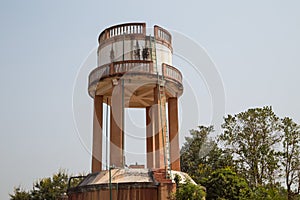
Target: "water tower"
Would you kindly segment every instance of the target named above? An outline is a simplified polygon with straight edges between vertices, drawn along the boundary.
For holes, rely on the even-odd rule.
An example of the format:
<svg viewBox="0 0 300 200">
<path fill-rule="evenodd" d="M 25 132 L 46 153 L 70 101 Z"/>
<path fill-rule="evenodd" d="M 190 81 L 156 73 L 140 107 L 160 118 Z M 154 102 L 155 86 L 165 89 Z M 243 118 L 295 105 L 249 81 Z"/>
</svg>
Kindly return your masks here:
<svg viewBox="0 0 300 200">
<path fill-rule="evenodd" d="M 92 159 L 92 173 L 81 182 L 77 188 L 71 188 L 68 193 L 70 199 L 103 199 L 115 197 L 125 199 L 164 199 L 174 188 L 173 175 L 177 173 L 185 179 L 186 175 L 180 171 L 180 155 L 178 131 L 178 98 L 183 94 L 182 74 L 176 67 L 172 66 L 172 36 L 168 31 L 158 26 L 154 26 L 153 33 L 146 34 L 146 23 L 127 23 L 110 27 L 102 31 L 98 39 L 99 44 L 97 54 L 98 66 L 89 73 L 88 92 L 94 102 L 93 136 Z M 124 111 L 130 108 L 145 109 L 146 129 L 146 168 L 133 169 L 125 167 L 124 150 Z M 109 130 L 109 145 L 104 145 L 103 134 L 103 126 L 111 125 L 104 130 Z M 104 146 L 108 147 L 109 163 L 102 157 Z M 109 107 L 110 113 L 104 113 L 104 106 Z M 113 166 L 113 169 L 102 169 L 102 166 Z"/>
</svg>

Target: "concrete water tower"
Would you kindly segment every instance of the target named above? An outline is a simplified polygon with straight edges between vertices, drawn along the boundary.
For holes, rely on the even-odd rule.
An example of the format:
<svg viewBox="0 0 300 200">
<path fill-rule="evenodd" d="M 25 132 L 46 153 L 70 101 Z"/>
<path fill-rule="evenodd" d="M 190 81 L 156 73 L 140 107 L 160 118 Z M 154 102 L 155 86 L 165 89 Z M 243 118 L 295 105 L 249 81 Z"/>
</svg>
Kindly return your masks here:
<svg viewBox="0 0 300 200">
<path fill-rule="evenodd" d="M 128 108 L 138 108 L 146 110 L 146 135 L 147 137 L 146 146 L 147 168 L 167 168 L 169 163 L 171 169 L 180 171 L 178 132 L 178 97 L 183 93 L 182 76 L 179 70 L 172 66 L 172 39 L 169 32 L 158 26 L 154 26 L 154 36 L 146 35 L 146 23 L 131 23 L 114 26 L 107 29 L 102 32 L 99 37 L 98 58 L 98 66 L 90 73 L 88 90 L 90 95 L 94 100 L 93 154 L 92 165 L 92 172 L 102 171 L 102 155 L 103 113 L 103 103 L 107 103 L 110 107 L 110 166 L 124 167 L 124 110 Z M 166 105 L 168 105 L 168 113 L 166 113 Z"/>
<path fill-rule="evenodd" d="M 172 65 L 172 36 L 168 31 L 155 25 L 152 34 L 146 34 L 146 23 L 128 23 L 110 27 L 102 31 L 98 39 L 99 45 L 97 53 L 98 61 L 98 67 L 89 73 L 88 91 L 94 102 L 92 165 L 92 172 L 77 188 L 68 190 L 69 199 L 80 199 L 84 195 L 91 195 L 82 198 L 91 199 L 95 198 L 106 199 L 108 195 L 125 199 L 164 199 L 175 188 L 171 178 L 175 173 L 182 175 L 184 180 L 187 175 L 180 172 L 180 155 L 178 131 L 178 98 L 183 94 L 182 73 Z M 129 169 L 125 167 L 124 156 L 124 111 L 129 108 L 135 108 L 144 109 L 146 114 L 146 169 Z M 109 138 L 109 150 L 110 162 L 104 164 L 102 156 L 103 148 L 103 127 L 109 118 L 110 127 L 105 128 L 110 131 Z M 106 118 L 103 112 L 103 105 L 110 107 L 110 117 Z M 114 169 L 102 169 L 103 165 L 114 166 Z M 89 189 L 94 186 L 93 190 Z"/>
</svg>

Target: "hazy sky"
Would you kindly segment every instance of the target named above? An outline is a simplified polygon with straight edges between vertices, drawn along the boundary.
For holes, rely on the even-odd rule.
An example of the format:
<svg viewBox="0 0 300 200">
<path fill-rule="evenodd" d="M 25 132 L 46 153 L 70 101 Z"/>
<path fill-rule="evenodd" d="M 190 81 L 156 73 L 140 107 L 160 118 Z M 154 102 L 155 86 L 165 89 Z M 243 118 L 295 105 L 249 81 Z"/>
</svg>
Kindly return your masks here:
<svg viewBox="0 0 300 200">
<path fill-rule="evenodd" d="M 185 35 L 203 47 L 216 65 L 223 82 L 225 93 L 225 112 L 233 114 L 253 107 L 272 105 L 275 112 L 279 117 L 290 116 L 300 124 L 300 96 L 299 92 L 300 56 L 300 2 L 296 0 L 292 1 L 265 0 L 245 1 L 232 0 L 222 1 L 138 1 L 66 1 L 30 0 L 24 1 L 2 0 L 0 4 L 0 87 L 1 91 L 0 106 L 0 123 L 1 137 L 0 142 L 1 176 L 0 199 L 8 199 L 8 193 L 12 191 L 14 186 L 20 185 L 30 190 L 33 181 L 40 177 L 50 176 L 60 168 L 68 169 L 70 173 L 90 172 L 90 154 L 86 149 L 90 148 L 91 131 L 92 100 L 83 89 L 79 100 L 80 108 L 87 116 L 82 121 L 83 127 L 77 134 L 72 112 L 73 89 L 78 71 L 88 56 L 96 63 L 96 58 L 93 51 L 97 45 L 97 39 L 100 32 L 108 26 L 125 22 L 146 22 L 149 27 L 157 24 Z M 196 128 L 203 120 L 203 124 L 209 124 L 209 120 L 204 116 L 210 115 L 210 109 L 206 109 L 208 91 L 203 93 L 203 101 L 197 103 L 204 113 L 200 118 L 199 124 L 190 124 L 188 129 Z M 205 88 L 204 81 L 195 79 L 191 82 L 194 89 Z M 130 119 L 136 117 L 134 112 L 128 115 Z M 196 91 L 198 98 L 202 99 L 201 92 Z M 177 60 L 180 66 L 186 62 Z M 189 65 L 180 68 L 184 72 Z M 79 86 L 86 89 L 86 84 Z M 82 140 L 78 135 L 84 135 Z M 137 115 L 144 115 L 140 111 Z"/>
</svg>

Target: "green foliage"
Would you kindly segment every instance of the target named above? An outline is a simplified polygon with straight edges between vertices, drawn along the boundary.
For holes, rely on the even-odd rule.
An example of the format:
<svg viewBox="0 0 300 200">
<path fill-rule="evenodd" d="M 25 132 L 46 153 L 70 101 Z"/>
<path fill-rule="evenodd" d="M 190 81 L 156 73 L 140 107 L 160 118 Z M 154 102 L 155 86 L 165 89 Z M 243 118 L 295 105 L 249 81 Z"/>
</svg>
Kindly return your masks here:
<svg viewBox="0 0 300 200">
<path fill-rule="evenodd" d="M 10 194 L 10 199 L 13 200 L 31 200 L 31 196 L 29 192 L 26 191 L 19 187 L 15 188 L 14 189 L 14 195 Z"/>
<path fill-rule="evenodd" d="M 282 158 L 281 162 L 284 169 L 285 177 L 284 175 L 288 194 L 288 199 L 294 199 L 295 197 L 295 191 L 292 190 L 293 186 L 295 188 L 300 186 L 300 176 L 299 178 L 300 170 L 300 128 L 292 119 L 286 117 L 286 118 L 282 119 L 283 140 L 282 141 L 283 145 Z M 300 192 L 298 191 L 297 191 L 298 194 Z"/>
<path fill-rule="evenodd" d="M 174 197 L 171 199 L 178 200 L 201 200 L 205 197 L 205 193 L 204 188 L 198 185 L 196 185 L 192 183 L 188 180 L 183 184 L 179 184 L 178 188 L 176 190 L 175 197 Z"/>
<path fill-rule="evenodd" d="M 219 136 L 220 141 L 224 142 L 225 149 L 233 153 L 237 168 L 241 174 L 244 174 L 248 182 L 253 188 L 259 185 L 268 184 L 274 184 L 277 173 L 277 170 L 279 166 L 279 154 L 274 147 L 278 144 L 281 139 L 279 132 L 280 128 L 280 123 L 279 119 L 272 110 L 271 106 L 260 108 L 249 109 L 245 112 L 242 112 L 233 116 L 229 115 L 223 119 L 226 120 L 222 126 L 224 132 Z"/>
<path fill-rule="evenodd" d="M 250 199 L 251 197 L 251 191 L 247 183 L 244 179 L 240 177 L 234 172 L 229 168 L 225 168 L 223 169 L 219 169 L 213 172 L 210 177 L 209 177 L 205 186 L 206 186 L 207 192 L 207 200 L 221 200 L 219 199 L 228 200 L 240 200 L 245 199 L 243 200 Z"/>
<path fill-rule="evenodd" d="M 15 189 L 13 194 L 10 194 L 10 199 L 13 200 L 45 200 L 45 199 L 49 200 L 53 200 L 60 199 L 65 195 L 68 187 L 68 181 L 70 176 L 67 174 L 65 170 L 60 170 L 50 178 L 44 178 L 39 180 L 34 183 L 34 186 L 32 190 L 28 191 L 28 192 L 23 190 L 19 187 Z M 71 187 L 77 185 L 79 181 L 73 181 Z"/>
<path fill-rule="evenodd" d="M 273 186 L 275 185 L 269 186 L 271 185 L 266 185 L 264 186 L 257 186 L 257 187 L 253 189 L 253 195 L 252 199 L 255 200 L 286 200 L 287 198 L 287 193 L 286 189 L 283 188 L 277 185 Z"/>
<path fill-rule="evenodd" d="M 175 174 L 174 180 L 176 184 L 176 187 L 180 187 L 179 186 L 181 180 L 181 177 L 177 174 Z"/>
<path fill-rule="evenodd" d="M 44 178 L 36 182 L 34 186 L 33 190 L 31 194 L 33 200 L 40 200 L 47 199 L 52 200 L 60 198 L 64 195 L 67 190 L 69 177 L 65 171 L 60 170 L 58 173 L 53 175 L 52 178 Z"/>
<path fill-rule="evenodd" d="M 232 166 L 232 159 L 231 155 L 224 152 L 218 147 L 216 142 L 208 139 L 209 135 L 214 131 L 212 126 L 204 127 L 206 126 L 198 126 L 199 130 L 190 130 L 191 137 L 185 137 L 186 141 L 183 146 L 181 150 L 181 170 L 188 173 L 197 183 L 203 184 L 208 176 L 215 170 L 221 168 L 228 166 Z"/>
</svg>

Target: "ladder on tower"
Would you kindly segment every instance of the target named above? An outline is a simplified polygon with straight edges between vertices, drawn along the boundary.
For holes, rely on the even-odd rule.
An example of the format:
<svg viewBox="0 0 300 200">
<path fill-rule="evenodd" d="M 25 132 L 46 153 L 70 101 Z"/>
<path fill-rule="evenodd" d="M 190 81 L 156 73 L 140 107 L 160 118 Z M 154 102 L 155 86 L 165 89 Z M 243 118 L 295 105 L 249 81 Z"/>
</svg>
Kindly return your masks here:
<svg viewBox="0 0 300 200">
<path fill-rule="evenodd" d="M 166 115 L 166 107 L 164 107 L 161 111 L 164 116 L 163 115 L 163 119 L 165 119 L 165 123 L 161 125 L 165 127 L 162 127 L 163 132 L 163 136 L 165 143 L 165 164 L 167 172 L 166 177 L 166 178 L 170 178 L 171 176 L 171 168 L 170 155 L 170 151 L 169 134 L 167 123 L 168 125 L 168 123 Z M 162 94 L 162 98 L 166 99 L 165 92 L 164 88 Z"/>
<path fill-rule="evenodd" d="M 151 60 L 153 64 L 153 68 L 154 66 L 153 70 L 154 72 L 152 73 L 156 73 L 158 75 L 159 72 L 158 71 L 157 61 L 156 48 L 156 42 L 155 37 L 150 35 L 149 38 L 150 36 L 150 52 Z"/>
<path fill-rule="evenodd" d="M 164 163 L 166 171 L 166 178 L 170 178 L 171 176 L 171 171 L 170 154 L 169 137 L 166 114 L 166 107 L 162 105 L 162 100 L 167 98 L 166 97 L 165 91 L 164 87 L 165 83 L 164 77 L 162 71 L 159 71 L 157 62 L 156 49 L 156 42 L 155 37 L 150 37 L 150 45 L 151 59 L 153 63 L 153 66 L 155 66 L 154 71 L 157 75 L 157 81 L 159 89 L 158 90 L 158 96 L 160 104 L 159 107 L 160 111 L 160 126 L 162 130 L 162 137 L 163 145 L 165 148 L 163 149 L 164 157 Z M 165 119 L 165 121 L 162 120 Z"/>
</svg>

